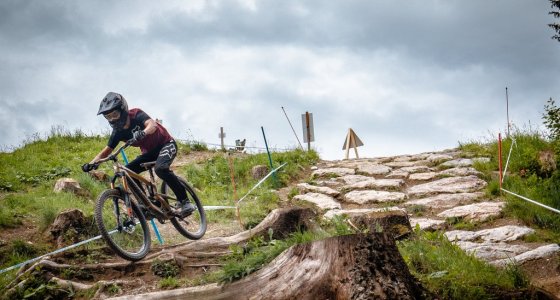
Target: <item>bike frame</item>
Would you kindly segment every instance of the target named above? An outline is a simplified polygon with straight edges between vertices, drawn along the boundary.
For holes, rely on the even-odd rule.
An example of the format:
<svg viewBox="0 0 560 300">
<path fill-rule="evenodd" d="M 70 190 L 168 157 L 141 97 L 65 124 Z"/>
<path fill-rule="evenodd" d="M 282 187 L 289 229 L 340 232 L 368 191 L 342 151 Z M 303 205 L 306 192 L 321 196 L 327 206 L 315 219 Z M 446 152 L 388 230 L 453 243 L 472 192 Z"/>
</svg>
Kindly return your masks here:
<svg viewBox="0 0 560 300">
<path fill-rule="evenodd" d="M 114 161 L 113 162 L 114 175 L 111 181 L 111 189 L 116 189 L 116 181 L 120 180 L 124 194 L 125 201 L 127 206 L 129 216 L 132 216 L 132 210 L 130 204 L 131 199 L 129 197 L 130 193 L 134 194 L 137 200 L 141 202 L 150 212 L 154 214 L 157 219 L 161 221 L 173 218 L 179 216 L 179 210 L 172 208 L 166 200 L 167 199 L 177 200 L 176 199 L 166 194 L 158 193 L 153 172 L 153 163 L 145 163 L 140 165 L 149 171 L 150 179 L 148 180 L 141 175 L 127 168 L 116 159 L 120 152 L 131 144 L 126 143 L 112 154 L 105 158 L 98 161 L 99 164 L 110 160 Z M 145 184 L 148 190 L 147 194 L 142 191 L 141 187 L 138 186 L 135 180 Z M 161 204 L 161 208 L 153 204 L 150 199 L 157 201 Z"/>
</svg>

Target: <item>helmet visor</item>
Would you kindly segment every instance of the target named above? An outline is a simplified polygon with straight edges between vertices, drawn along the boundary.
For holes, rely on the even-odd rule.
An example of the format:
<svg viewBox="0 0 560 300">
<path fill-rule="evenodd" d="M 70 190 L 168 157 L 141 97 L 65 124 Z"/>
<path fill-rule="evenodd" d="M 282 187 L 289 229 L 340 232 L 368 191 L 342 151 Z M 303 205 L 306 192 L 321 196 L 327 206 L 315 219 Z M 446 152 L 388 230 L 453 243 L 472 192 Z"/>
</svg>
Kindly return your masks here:
<svg viewBox="0 0 560 300">
<path fill-rule="evenodd" d="M 120 110 L 114 110 L 108 113 L 103 115 L 110 123 L 115 122 L 119 119 L 121 114 Z"/>
</svg>

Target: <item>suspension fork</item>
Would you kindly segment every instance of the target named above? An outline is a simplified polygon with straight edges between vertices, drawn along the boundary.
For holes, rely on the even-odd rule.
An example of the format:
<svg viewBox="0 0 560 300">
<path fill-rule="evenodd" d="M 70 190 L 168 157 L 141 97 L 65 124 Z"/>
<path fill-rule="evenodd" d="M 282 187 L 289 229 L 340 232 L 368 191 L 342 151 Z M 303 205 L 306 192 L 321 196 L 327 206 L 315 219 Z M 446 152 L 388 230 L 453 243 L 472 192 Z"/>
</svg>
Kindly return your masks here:
<svg viewBox="0 0 560 300">
<path fill-rule="evenodd" d="M 129 190 L 128 181 L 127 182 L 127 178 L 123 173 L 123 176 L 121 178 L 123 186 L 123 188 L 121 191 L 124 197 L 126 208 L 127 206 L 127 213 L 131 220 L 133 220 L 133 214 L 131 202 L 128 190 Z"/>
<path fill-rule="evenodd" d="M 128 183 L 126 179 L 124 172 L 118 172 L 113 178 L 111 182 L 111 188 L 119 190 L 119 193 L 123 196 L 125 203 L 126 208 L 127 206 L 127 214 L 132 221 L 134 216 L 133 214 L 131 202 L 128 191 L 129 190 Z M 117 199 L 113 197 L 113 199 L 117 221 L 119 225 L 119 229 L 121 227 L 120 212 Z M 121 186 L 115 186 L 115 182 L 117 178 L 121 178 Z"/>
</svg>

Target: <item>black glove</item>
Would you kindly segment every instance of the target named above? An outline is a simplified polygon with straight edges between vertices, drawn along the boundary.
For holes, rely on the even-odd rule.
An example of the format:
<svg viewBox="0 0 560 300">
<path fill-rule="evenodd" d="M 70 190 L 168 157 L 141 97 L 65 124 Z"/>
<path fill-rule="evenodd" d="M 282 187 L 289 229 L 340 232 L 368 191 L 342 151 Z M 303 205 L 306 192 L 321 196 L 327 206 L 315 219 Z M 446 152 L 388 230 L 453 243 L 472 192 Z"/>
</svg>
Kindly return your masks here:
<svg viewBox="0 0 560 300">
<path fill-rule="evenodd" d="M 133 133 L 133 139 L 134 141 L 138 141 L 142 140 L 145 136 L 146 135 L 145 131 L 141 130 L 138 130 Z"/>
<path fill-rule="evenodd" d="M 96 164 L 92 164 L 86 163 L 81 166 L 83 172 L 88 172 L 92 170 L 97 169 L 98 165 Z"/>
</svg>

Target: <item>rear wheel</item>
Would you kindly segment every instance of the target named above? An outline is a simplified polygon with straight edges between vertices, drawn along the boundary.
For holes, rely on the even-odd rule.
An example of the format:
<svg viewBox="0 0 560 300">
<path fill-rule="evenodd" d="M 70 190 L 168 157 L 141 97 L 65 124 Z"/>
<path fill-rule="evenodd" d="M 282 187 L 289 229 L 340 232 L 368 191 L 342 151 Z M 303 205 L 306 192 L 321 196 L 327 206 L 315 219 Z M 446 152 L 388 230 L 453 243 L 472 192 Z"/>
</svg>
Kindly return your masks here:
<svg viewBox="0 0 560 300">
<path fill-rule="evenodd" d="M 151 244 L 150 232 L 144 216 L 136 204 L 131 201 L 132 216 L 129 215 L 125 200 L 121 192 L 117 189 L 111 189 L 103 192 L 98 198 L 95 208 L 95 219 L 102 236 L 111 249 L 117 254 L 123 258 L 132 261 L 137 261 L 143 258 L 148 254 Z"/>
<path fill-rule="evenodd" d="M 190 239 L 196 240 L 201 238 L 205 234 L 207 223 L 204 209 L 198 197 L 191 186 L 182 178 L 178 178 L 183 187 L 185 188 L 188 199 L 197 209 L 189 215 L 183 218 L 176 217 L 171 219 L 171 222 L 176 229 L 184 236 Z M 168 199 L 169 203 L 171 207 L 179 209 L 181 208 L 181 204 L 176 200 L 177 198 L 171 188 L 170 189 L 164 181 L 161 186 L 161 194 L 167 194 L 176 199 Z"/>
</svg>

